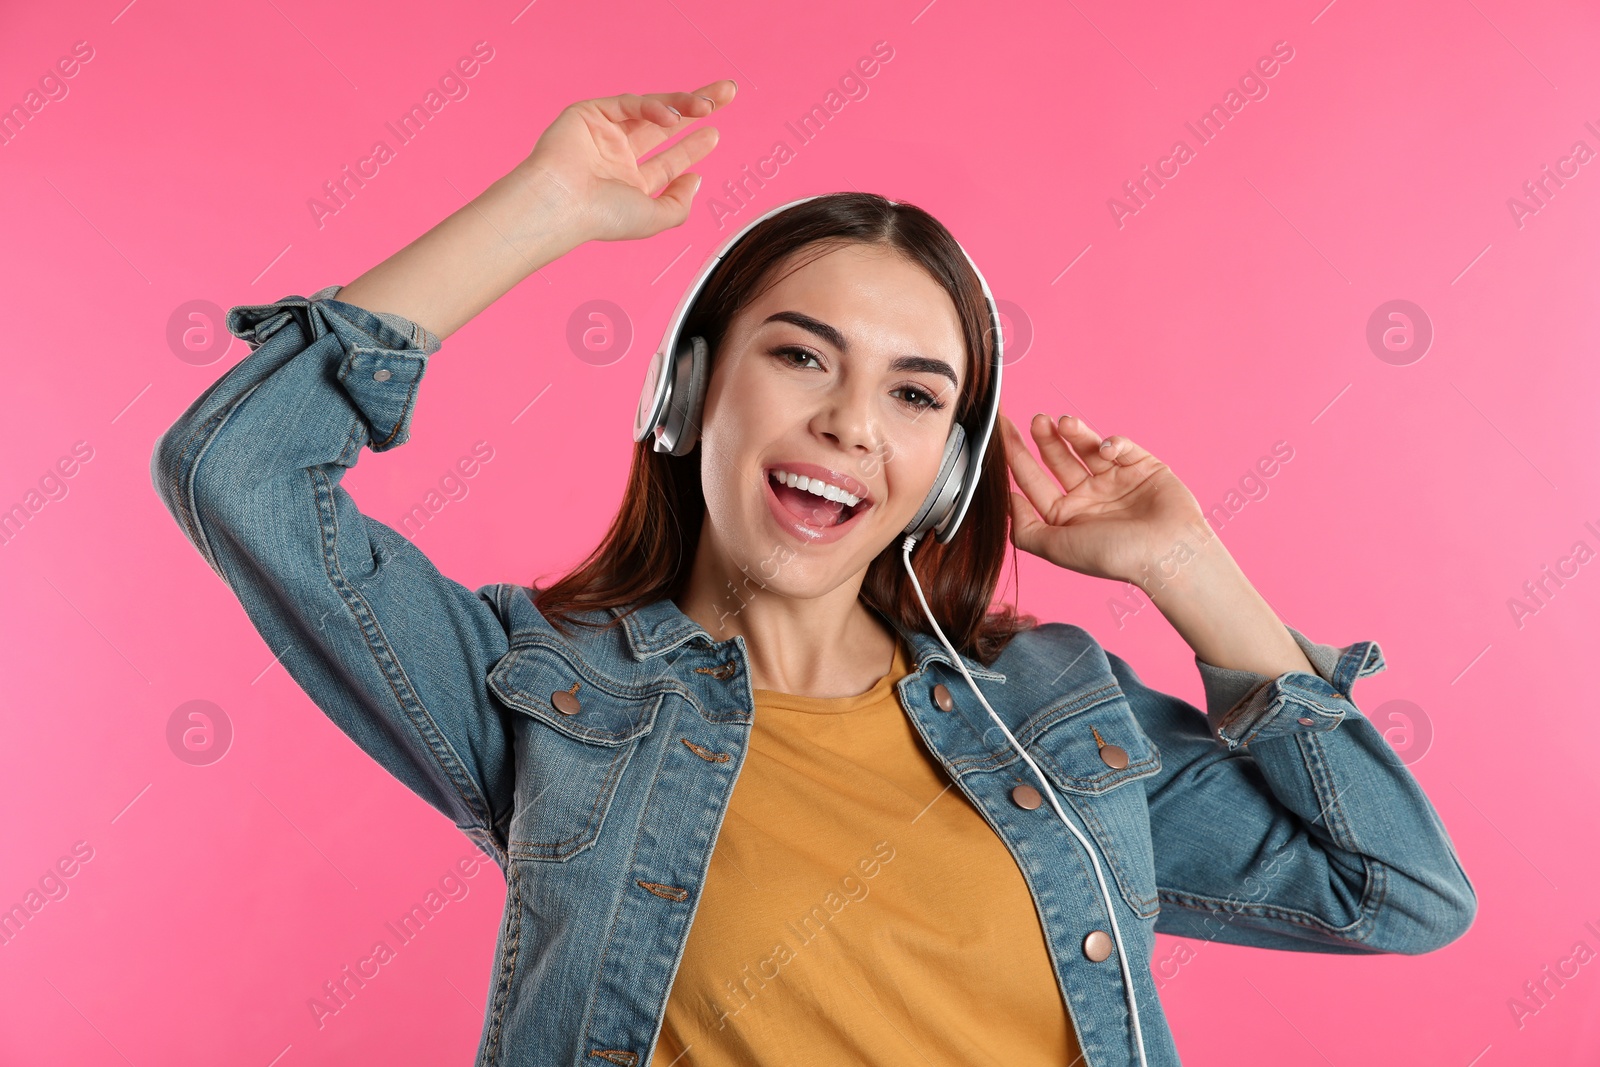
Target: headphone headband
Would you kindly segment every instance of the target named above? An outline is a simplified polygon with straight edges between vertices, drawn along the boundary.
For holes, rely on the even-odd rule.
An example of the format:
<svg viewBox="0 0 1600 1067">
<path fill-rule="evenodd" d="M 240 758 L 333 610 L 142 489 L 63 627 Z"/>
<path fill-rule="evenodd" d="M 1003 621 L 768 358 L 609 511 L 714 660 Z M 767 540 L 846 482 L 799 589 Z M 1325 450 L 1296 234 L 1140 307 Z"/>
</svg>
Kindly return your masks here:
<svg viewBox="0 0 1600 1067">
<path fill-rule="evenodd" d="M 679 456 L 687 454 L 698 439 L 698 430 L 711 356 L 703 337 L 680 338 L 682 328 L 712 273 L 746 234 L 765 220 L 827 193 L 799 198 L 771 209 L 745 224 L 708 258 L 679 301 L 659 346 L 649 361 L 634 419 L 633 438 L 636 442 L 654 434 L 653 450 Z M 959 422 L 953 423 L 937 477 L 922 506 L 903 532 L 920 536 L 933 528 L 941 544 L 952 540 L 970 503 L 999 411 L 1003 338 L 998 308 L 984 274 L 963 246 L 962 251 L 982 287 L 990 318 L 989 333 L 993 340 L 989 387 L 978 411 L 978 426 L 971 440 Z"/>
</svg>

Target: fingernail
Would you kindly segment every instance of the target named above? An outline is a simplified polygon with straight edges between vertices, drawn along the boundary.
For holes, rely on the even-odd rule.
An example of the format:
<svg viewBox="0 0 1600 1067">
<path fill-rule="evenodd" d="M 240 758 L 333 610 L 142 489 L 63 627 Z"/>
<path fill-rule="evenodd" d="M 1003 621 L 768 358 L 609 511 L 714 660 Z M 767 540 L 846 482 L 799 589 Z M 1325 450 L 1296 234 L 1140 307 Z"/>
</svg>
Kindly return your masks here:
<svg viewBox="0 0 1600 1067">
<path fill-rule="evenodd" d="M 706 100 L 709 105 L 714 109 L 716 105 L 714 99 L 698 94 L 700 99 Z"/>
<path fill-rule="evenodd" d="M 1102 441 L 1099 447 L 1101 451 L 1114 451 L 1116 446 L 1111 440 L 1107 439 L 1107 440 Z"/>
<path fill-rule="evenodd" d="M 673 114 L 681 118 L 683 114 L 673 106 L 669 104 L 665 105 Z"/>
</svg>

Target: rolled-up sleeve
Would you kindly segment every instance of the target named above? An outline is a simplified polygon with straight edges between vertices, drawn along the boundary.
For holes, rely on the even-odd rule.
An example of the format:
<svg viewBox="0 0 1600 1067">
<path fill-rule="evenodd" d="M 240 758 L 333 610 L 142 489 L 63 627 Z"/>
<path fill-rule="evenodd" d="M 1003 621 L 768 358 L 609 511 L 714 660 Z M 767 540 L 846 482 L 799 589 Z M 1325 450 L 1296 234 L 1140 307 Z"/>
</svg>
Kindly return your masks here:
<svg viewBox="0 0 1600 1067">
<path fill-rule="evenodd" d="M 430 356 L 442 347 L 440 340 L 420 325 L 390 313 L 372 312 L 333 299 L 342 287 L 332 285 L 303 300 L 293 296 L 273 304 L 240 306 L 230 309 L 226 320 L 230 332 L 248 342 L 253 352 L 285 326 L 302 320 L 313 328 L 312 343 L 331 332 L 339 342 L 343 354 L 336 367 L 336 379 L 366 422 L 371 450 L 378 453 L 407 442 L 420 382 Z"/>
<path fill-rule="evenodd" d="M 1387 669 L 1380 646 L 1367 640 L 1341 648 L 1314 642 L 1293 627 L 1285 626 L 1316 671 L 1316 678 L 1302 672 L 1289 672 L 1275 678 L 1249 671 L 1218 667 L 1195 657 L 1205 693 L 1207 717 L 1214 736 L 1231 750 L 1249 746 L 1251 741 L 1300 732 L 1336 729 L 1353 706 L 1346 698 L 1355 680 Z"/>
<path fill-rule="evenodd" d="M 1294 670 L 1275 677 L 1217 667 L 1196 658 L 1208 711 L 1145 685 L 1127 662 L 1108 653 L 1109 662 L 1142 727 L 1161 753 L 1161 771 L 1146 778 L 1160 905 L 1158 932 L 1258 947 L 1342 953 L 1432 951 L 1464 935 L 1476 914 L 1476 894 L 1441 819 L 1409 768 L 1355 703 L 1351 690 L 1358 679 L 1386 669 L 1382 650 L 1370 640 L 1339 647 L 1316 643 L 1289 627 L 1317 674 Z"/>
<path fill-rule="evenodd" d="M 513 798 L 510 714 L 490 695 L 486 677 L 510 645 L 505 623 L 511 586 L 487 586 L 475 592 L 441 574 L 408 537 L 362 513 L 341 482 L 365 449 L 381 453 L 408 441 L 423 373 L 441 341 L 415 322 L 338 301 L 336 286 L 269 304 L 234 307 L 227 314 L 228 329 L 252 350 L 203 392 L 156 442 L 150 462 L 155 490 L 187 537 L 237 599 L 271 652 L 319 708 L 361 749 L 502 863 Z"/>
</svg>

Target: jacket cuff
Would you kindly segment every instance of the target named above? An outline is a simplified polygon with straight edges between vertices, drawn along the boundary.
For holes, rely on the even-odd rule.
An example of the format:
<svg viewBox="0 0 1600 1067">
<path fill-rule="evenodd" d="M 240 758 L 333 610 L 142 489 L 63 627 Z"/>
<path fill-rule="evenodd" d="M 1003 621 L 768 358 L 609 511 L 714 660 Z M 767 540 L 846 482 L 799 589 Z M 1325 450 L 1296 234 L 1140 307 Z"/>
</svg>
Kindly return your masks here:
<svg viewBox="0 0 1600 1067">
<path fill-rule="evenodd" d="M 346 351 L 335 372 L 338 381 L 367 424 L 370 448 L 377 453 L 407 442 L 418 386 L 430 355 L 439 350 L 443 342 L 420 325 L 393 313 L 374 312 L 332 298 L 343 288 L 334 284 L 306 298 L 294 294 L 269 305 L 247 305 L 230 308 L 226 320 L 229 332 L 248 343 L 252 352 L 291 321 L 297 321 L 310 344 L 332 332 Z"/>
<path fill-rule="evenodd" d="M 1231 750 L 1248 746 L 1251 742 L 1289 734 L 1334 730 L 1349 713 L 1360 713 L 1348 695 L 1355 680 L 1387 669 L 1380 645 L 1366 640 L 1341 648 L 1314 642 L 1292 627 L 1285 626 L 1317 672 L 1290 671 L 1273 678 L 1250 671 L 1217 667 L 1194 657 L 1204 686 L 1210 732 Z"/>
</svg>

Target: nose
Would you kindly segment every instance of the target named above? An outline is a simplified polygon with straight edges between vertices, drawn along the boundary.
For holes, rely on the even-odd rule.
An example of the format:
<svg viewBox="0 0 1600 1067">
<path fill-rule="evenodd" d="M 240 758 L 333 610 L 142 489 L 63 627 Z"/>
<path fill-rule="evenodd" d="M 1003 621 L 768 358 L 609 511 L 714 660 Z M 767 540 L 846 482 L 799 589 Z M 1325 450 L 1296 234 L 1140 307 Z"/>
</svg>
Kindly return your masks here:
<svg viewBox="0 0 1600 1067">
<path fill-rule="evenodd" d="M 864 382 L 858 387 L 842 385 L 827 392 L 813 418 L 813 430 L 833 442 L 857 463 L 877 453 L 881 447 L 881 429 L 871 388 Z"/>
</svg>

